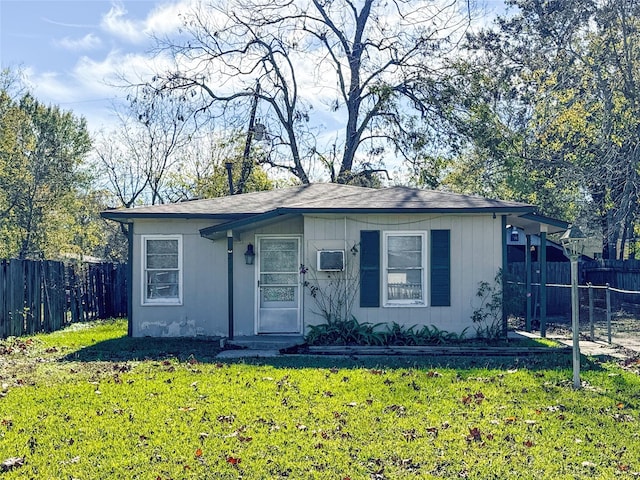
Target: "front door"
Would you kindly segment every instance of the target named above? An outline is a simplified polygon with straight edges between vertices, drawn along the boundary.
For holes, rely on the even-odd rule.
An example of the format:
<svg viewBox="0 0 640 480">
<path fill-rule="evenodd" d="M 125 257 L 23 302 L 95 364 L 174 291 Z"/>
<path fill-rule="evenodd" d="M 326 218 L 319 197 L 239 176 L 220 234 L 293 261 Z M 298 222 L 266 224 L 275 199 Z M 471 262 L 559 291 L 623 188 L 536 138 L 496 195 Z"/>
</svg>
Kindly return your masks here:
<svg viewBox="0 0 640 480">
<path fill-rule="evenodd" d="M 300 237 L 259 237 L 258 242 L 257 265 L 258 263 L 257 333 L 301 333 L 300 310 Z"/>
</svg>

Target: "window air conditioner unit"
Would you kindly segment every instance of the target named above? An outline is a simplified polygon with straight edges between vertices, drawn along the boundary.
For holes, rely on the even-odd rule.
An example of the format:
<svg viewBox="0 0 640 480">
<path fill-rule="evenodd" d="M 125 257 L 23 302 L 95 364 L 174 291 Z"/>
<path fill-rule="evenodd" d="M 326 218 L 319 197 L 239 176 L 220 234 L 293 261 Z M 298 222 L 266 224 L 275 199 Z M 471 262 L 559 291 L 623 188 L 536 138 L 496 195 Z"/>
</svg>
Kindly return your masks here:
<svg viewBox="0 0 640 480">
<path fill-rule="evenodd" d="M 323 250 L 317 252 L 317 271 L 343 271 L 345 263 L 345 254 L 344 250 Z"/>
</svg>

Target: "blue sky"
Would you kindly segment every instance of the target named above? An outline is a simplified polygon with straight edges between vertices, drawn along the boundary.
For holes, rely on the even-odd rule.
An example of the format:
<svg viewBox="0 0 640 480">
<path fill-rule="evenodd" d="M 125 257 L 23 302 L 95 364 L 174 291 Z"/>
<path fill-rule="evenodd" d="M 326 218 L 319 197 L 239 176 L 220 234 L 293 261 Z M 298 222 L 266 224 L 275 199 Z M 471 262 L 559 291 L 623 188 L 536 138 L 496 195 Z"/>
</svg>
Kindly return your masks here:
<svg viewBox="0 0 640 480">
<path fill-rule="evenodd" d="M 178 27 L 178 17 L 174 8 L 177 2 L 161 2 L 153 0 L 114 1 L 92 0 L 0 0 L 0 62 L 2 67 L 23 68 L 36 97 L 42 102 L 54 104 L 87 118 L 91 129 L 97 129 L 110 123 L 113 102 L 124 95 L 123 90 L 112 87 L 120 73 L 127 74 L 136 71 L 144 71 L 151 44 L 149 32 L 169 33 Z"/>
<path fill-rule="evenodd" d="M 23 68 L 33 93 L 43 103 L 57 105 L 87 119 L 90 130 L 95 131 L 113 124 L 113 104 L 126 93 L 113 85 L 121 82 L 120 75 L 133 79 L 152 71 L 150 49 L 152 45 L 149 34 L 168 35 L 176 32 L 180 24 L 177 11 L 186 8 L 192 0 L 0 0 L 0 67 Z M 485 0 L 488 11 L 502 8 L 502 0 Z"/>
</svg>

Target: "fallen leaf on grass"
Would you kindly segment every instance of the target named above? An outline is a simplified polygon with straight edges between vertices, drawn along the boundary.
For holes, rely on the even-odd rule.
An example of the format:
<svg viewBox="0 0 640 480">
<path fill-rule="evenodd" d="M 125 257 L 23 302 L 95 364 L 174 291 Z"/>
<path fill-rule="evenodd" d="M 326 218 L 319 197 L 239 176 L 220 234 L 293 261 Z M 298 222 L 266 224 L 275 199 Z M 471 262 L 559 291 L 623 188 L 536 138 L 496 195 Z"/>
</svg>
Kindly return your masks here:
<svg viewBox="0 0 640 480">
<path fill-rule="evenodd" d="M 467 395 L 468 396 L 463 396 L 461 400 L 464 405 L 468 405 L 472 403 L 479 404 L 483 403 L 482 402 L 485 398 L 484 394 L 481 392 L 476 392 L 478 393 Z"/>
<path fill-rule="evenodd" d="M 242 462 L 241 461 L 241 460 L 242 459 L 231 456 L 227 456 L 226 458 L 226 462 L 230 464 L 235 466 Z"/>
<path fill-rule="evenodd" d="M 388 406 L 383 409 L 383 413 L 395 412 L 399 417 L 405 416 L 406 414 L 406 410 L 404 406 L 395 404 L 393 404 Z"/>
<path fill-rule="evenodd" d="M 414 440 L 418 438 L 418 436 L 416 433 L 415 429 L 409 429 L 411 430 L 406 430 L 402 432 L 402 434 L 405 440 L 409 442 Z"/>
<path fill-rule="evenodd" d="M 469 434 L 467 437 L 467 441 L 475 441 L 479 442 L 482 441 L 482 435 L 480 430 L 476 427 L 469 429 Z"/>
<path fill-rule="evenodd" d="M 202 449 L 201 448 L 197 448 L 199 449 L 196 449 L 195 454 L 194 454 L 196 458 L 202 457 L 203 453 Z"/>
<path fill-rule="evenodd" d="M 1 467 L 1 471 L 5 471 L 4 472 L 20 467 L 24 465 L 24 458 L 18 457 L 10 457 L 2 462 Z"/>
</svg>

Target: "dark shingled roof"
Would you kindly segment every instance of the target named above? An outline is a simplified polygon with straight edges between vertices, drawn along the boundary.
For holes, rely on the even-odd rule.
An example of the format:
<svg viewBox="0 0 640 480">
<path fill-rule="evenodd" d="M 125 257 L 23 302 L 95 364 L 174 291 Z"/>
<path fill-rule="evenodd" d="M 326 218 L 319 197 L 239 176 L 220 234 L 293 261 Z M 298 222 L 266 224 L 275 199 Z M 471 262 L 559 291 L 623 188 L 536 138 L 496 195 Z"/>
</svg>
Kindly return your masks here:
<svg viewBox="0 0 640 480">
<path fill-rule="evenodd" d="M 522 203 L 489 199 L 481 197 L 403 187 L 395 187 L 376 189 L 328 183 L 299 186 L 210 199 L 106 211 L 102 212 L 102 217 L 123 221 L 138 218 L 212 218 L 234 220 L 276 211 L 280 214 L 291 213 L 317 212 L 328 213 L 424 213 L 435 212 L 468 213 L 493 212 L 526 213 L 535 211 L 534 206 Z"/>
</svg>

